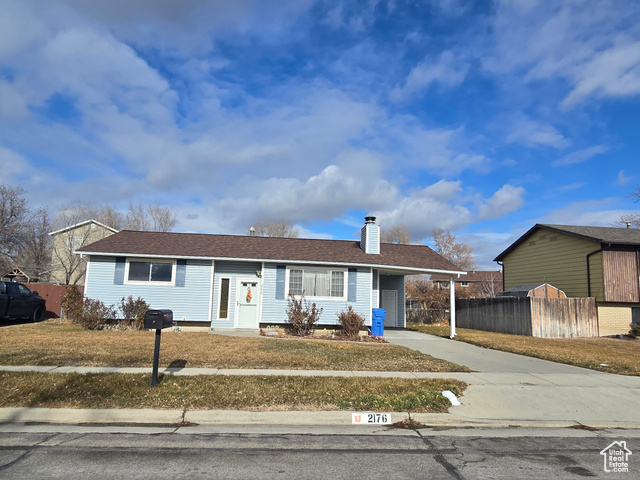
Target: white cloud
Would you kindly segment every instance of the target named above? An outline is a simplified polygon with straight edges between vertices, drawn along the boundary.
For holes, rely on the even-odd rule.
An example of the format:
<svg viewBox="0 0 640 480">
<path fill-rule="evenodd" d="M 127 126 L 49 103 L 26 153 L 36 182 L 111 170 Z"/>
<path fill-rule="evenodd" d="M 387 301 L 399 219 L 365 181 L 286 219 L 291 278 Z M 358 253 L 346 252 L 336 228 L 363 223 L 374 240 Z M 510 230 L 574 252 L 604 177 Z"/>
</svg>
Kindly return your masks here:
<svg viewBox="0 0 640 480">
<path fill-rule="evenodd" d="M 597 155 L 605 153 L 608 151 L 608 147 L 601 145 L 597 145 L 572 152 L 569 154 L 564 156 L 553 163 L 553 166 L 564 166 L 576 164 L 584 162 L 588 160 Z"/>
<path fill-rule="evenodd" d="M 524 188 L 506 184 L 496 192 L 483 204 L 479 208 L 478 218 L 481 220 L 497 218 L 519 209 L 524 204 L 523 196 L 525 192 Z"/>
<path fill-rule="evenodd" d="M 627 210 L 611 208 L 620 200 L 616 198 L 605 198 L 600 200 L 589 200 L 575 203 L 553 210 L 549 212 L 541 218 L 533 221 L 532 225 L 536 223 L 558 224 L 591 226 L 612 226 L 622 215 L 633 213 L 633 210 Z"/>
<path fill-rule="evenodd" d="M 422 91 L 427 89 L 433 84 L 437 84 L 443 88 L 452 89 L 458 87 L 464 80 L 467 74 L 469 67 L 468 62 L 460 57 L 456 56 L 450 51 L 445 51 L 436 58 L 427 58 L 412 69 L 404 83 L 401 87 L 397 87 L 391 92 L 390 97 L 393 101 L 401 101 L 418 94 Z"/>
<path fill-rule="evenodd" d="M 562 107 L 569 108 L 591 96 L 602 97 L 616 97 L 633 96 L 640 93 L 640 40 L 635 41 L 627 38 L 618 40 L 614 46 L 596 54 L 586 63 L 575 68 L 573 75 L 575 87 L 562 103 Z"/>
<path fill-rule="evenodd" d="M 512 132 L 506 138 L 507 143 L 519 143 L 530 146 L 535 146 L 539 145 L 557 148 L 566 148 L 571 142 L 553 126 L 542 122 L 533 120 L 529 118 L 520 118 L 513 126 Z"/>
<path fill-rule="evenodd" d="M 11 150 L 0 145 L 0 165 L 3 165 L 0 169 L 0 184 L 13 184 L 19 175 L 28 172 L 28 162 L 19 154 Z"/>
<path fill-rule="evenodd" d="M 483 58 L 483 64 L 487 71 L 497 75 L 514 74 L 513 82 L 520 82 L 522 78 L 528 83 L 561 79 L 569 82 L 567 95 L 558 99 L 565 110 L 591 98 L 611 98 L 632 96 L 640 93 L 640 31 L 634 27 L 640 17 L 638 6 L 633 2 L 588 2 L 576 1 L 559 3 L 533 0 L 528 2 L 502 1 L 498 3 L 492 27 L 495 50 Z"/>
<path fill-rule="evenodd" d="M 307 13 L 313 4 L 313 0 L 183 0 L 179 1 L 169 0 L 113 0 L 102 2 L 88 2 L 84 0 L 62 0 L 72 9 L 85 16 L 89 21 L 104 24 L 120 38 L 143 47 L 147 46 L 177 53 L 186 56 L 207 54 L 215 48 L 214 40 L 235 35 L 258 38 L 264 43 L 276 41 L 288 32 L 290 28 L 298 22 L 300 17 Z"/>
<path fill-rule="evenodd" d="M 623 185 L 625 185 L 630 182 L 633 178 L 634 177 L 628 176 L 626 175 L 624 170 L 622 170 L 618 172 L 617 180 L 618 184 Z"/>
<path fill-rule="evenodd" d="M 29 114 L 26 101 L 22 94 L 16 86 L 0 79 L 0 117 L 5 117 L 13 120 L 27 117 Z"/>
</svg>

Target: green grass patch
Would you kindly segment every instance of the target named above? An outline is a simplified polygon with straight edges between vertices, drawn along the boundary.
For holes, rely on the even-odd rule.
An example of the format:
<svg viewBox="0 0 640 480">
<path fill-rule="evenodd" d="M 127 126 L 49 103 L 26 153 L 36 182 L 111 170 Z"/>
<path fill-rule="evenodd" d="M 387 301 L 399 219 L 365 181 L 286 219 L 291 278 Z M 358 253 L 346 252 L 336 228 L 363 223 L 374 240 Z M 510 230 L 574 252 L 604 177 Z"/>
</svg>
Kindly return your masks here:
<svg viewBox="0 0 640 480">
<path fill-rule="evenodd" d="M 0 407 L 95 408 L 141 408 L 164 409 L 228 409 L 261 411 L 276 410 L 328 410 L 446 412 L 451 404 L 440 393 L 444 390 L 450 390 L 460 396 L 466 387 L 464 382 L 448 379 L 426 379 L 422 380 L 375 378 L 256 376 L 184 376 L 160 375 L 157 387 L 150 387 L 151 375 L 125 374 L 53 374 L 34 372 L 0 372 Z"/>
<path fill-rule="evenodd" d="M 165 330 L 162 334 L 160 354 L 160 368 L 175 365 L 183 367 L 209 367 L 231 369 L 293 369 L 326 370 L 411 371 L 438 372 L 469 371 L 467 368 L 397 345 L 374 343 L 357 343 L 323 340 L 238 337 L 215 335 L 204 332 L 173 332 Z M 7 325 L 0 327 L 0 364 L 7 365 L 98 366 L 131 367 L 150 367 L 152 363 L 155 338 L 155 331 L 95 331 L 83 330 L 78 326 L 54 320 L 33 324 Z"/>
<path fill-rule="evenodd" d="M 507 334 L 460 328 L 456 330 L 456 340 L 484 347 L 592 369 L 610 373 L 640 376 L 640 341 L 605 337 L 549 339 L 518 335 Z M 449 327 L 441 327 L 426 325 L 411 324 L 406 328 L 448 338 L 450 333 Z"/>
</svg>

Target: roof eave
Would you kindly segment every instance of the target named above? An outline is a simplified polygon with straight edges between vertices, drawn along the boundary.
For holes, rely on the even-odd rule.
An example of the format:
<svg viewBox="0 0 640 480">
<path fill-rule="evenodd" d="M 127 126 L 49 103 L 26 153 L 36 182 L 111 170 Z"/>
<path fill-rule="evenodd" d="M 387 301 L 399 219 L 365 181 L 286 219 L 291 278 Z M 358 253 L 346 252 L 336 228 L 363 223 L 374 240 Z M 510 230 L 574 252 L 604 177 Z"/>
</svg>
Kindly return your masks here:
<svg viewBox="0 0 640 480">
<path fill-rule="evenodd" d="M 89 255 L 117 257 L 152 258 L 175 259 L 209 260 L 214 261 L 234 261 L 268 263 L 274 263 L 278 262 L 282 263 L 303 265 L 308 264 L 324 265 L 328 266 L 332 265 L 348 267 L 365 267 L 403 272 L 406 274 L 413 274 L 432 273 L 461 276 L 467 273 L 463 271 L 446 270 L 396 265 L 374 264 L 354 262 L 320 261 L 311 259 L 301 260 L 274 258 L 255 258 L 233 257 L 195 256 L 149 254 L 100 252 L 94 251 L 76 251 L 82 255 Z"/>
</svg>

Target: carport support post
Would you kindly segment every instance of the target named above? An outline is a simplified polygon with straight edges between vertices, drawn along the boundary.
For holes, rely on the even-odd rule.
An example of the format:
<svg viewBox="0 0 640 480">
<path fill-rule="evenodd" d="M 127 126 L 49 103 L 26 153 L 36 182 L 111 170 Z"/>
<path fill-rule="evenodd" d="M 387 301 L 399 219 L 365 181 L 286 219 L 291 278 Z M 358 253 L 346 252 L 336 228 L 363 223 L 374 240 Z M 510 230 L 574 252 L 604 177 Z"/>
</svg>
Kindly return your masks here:
<svg viewBox="0 0 640 480">
<path fill-rule="evenodd" d="M 450 278 L 450 338 L 453 339 L 456 335 L 456 321 L 455 298 L 455 279 L 452 275 Z"/>
<path fill-rule="evenodd" d="M 152 377 L 151 386 L 155 387 L 157 383 L 158 371 L 159 359 L 159 355 L 161 335 L 161 329 L 156 329 L 155 340 L 154 358 L 153 365 Z"/>
</svg>

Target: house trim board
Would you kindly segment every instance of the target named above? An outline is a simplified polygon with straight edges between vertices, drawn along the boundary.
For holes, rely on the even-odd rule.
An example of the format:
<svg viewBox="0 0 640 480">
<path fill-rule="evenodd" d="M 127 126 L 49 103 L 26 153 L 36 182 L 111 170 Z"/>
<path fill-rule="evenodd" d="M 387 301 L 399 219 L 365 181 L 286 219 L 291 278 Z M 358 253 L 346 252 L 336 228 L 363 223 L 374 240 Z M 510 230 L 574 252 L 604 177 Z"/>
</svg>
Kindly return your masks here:
<svg viewBox="0 0 640 480">
<path fill-rule="evenodd" d="M 118 253 L 86 252 L 78 253 L 82 256 L 87 255 L 94 255 L 107 257 L 156 258 L 198 260 L 249 262 L 274 263 L 305 265 L 313 264 L 314 265 L 354 267 L 360 267 L 401 272 L 407 272 L 407 274 L 420 273 L 430 273 L 455 275 L 459 278 L 462 275 L 466 275 L 465 271 L 454 271 L 431 269 L 426 269 L 380 264 L 369 264 L 349 262 L 333 262 L 309 260 L 266 259 L 261 258 L 229 257 L 192 256 L 176 255 L 137 254 L 131 253 Z"/>
</svg>

